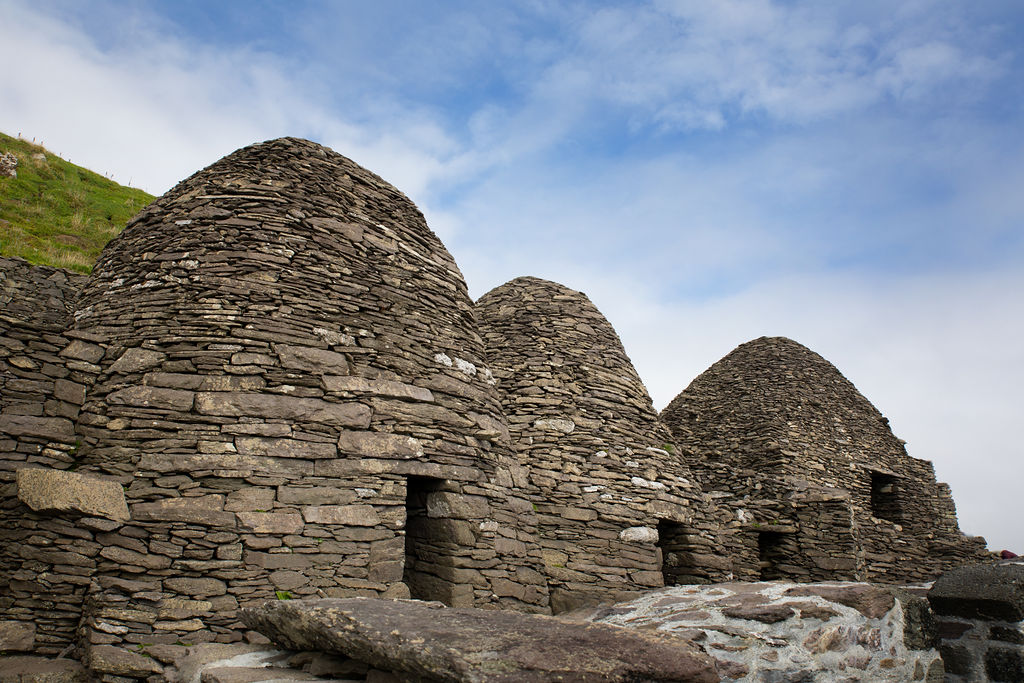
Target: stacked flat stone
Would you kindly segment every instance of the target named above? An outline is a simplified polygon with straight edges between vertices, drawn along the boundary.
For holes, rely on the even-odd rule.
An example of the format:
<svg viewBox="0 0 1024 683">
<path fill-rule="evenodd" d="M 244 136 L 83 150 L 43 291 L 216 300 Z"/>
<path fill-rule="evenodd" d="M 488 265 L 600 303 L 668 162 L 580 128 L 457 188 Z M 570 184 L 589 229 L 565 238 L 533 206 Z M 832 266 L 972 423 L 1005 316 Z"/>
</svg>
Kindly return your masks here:
<svg viewBox="0 0 1024 683">
<path fill-rule="evenodd" d="M 82 572 L 96 580 L 85 609 L 89 646 L 239 639 L 238 606 L 280 597 L 368 595 L 429 598 L 460 606 L 473 605 L 547 611 L 548 597 L 532 532 L 533 511 L 525 495 L 511 491 L 515 464 L 464 281 L 451 257 L 410 200 L 378 177 L 326 148 L 288 137 L 240 150 L 191 177 L 143 210 L 105 250 L 75 307 L 73 335 L 99 340 L 90 359 L 98 374 L 75 426 L 82 444 L 75 458 L 78 470 L 125 486 L 132 520 L 98 542 L 95 563 Z"/>
<path fill-rule="evenodd" d="M 67 453 L 75 444 L 73 423 L 85 398 L 85 387 L 93 381 L 99 368 L 94 364 L 103 351 L 88 339 L 66 334 L 73 304 L 86 277 L 55 268 L 31 265 L 20 259 L 0 258 L 0 481 L 13 481 L 14 470 L 29 464 L 66 468 L 73 460 Z"/>
<path fill-rule="evenodd" d="M 481 328 L 520 464 L 529 471 L 529 490 L 537 510 L 546 571 L 555 611 L 621 593 L 665 585 L 667 564 L 670 582 L 711 581 L 726 575 L 729 564 L 717 537 L 717 521 L 708 513 L 709 502 L 674 449 L 669 431 L 660 423 L 649 396 L 611 325 L 584 294 L 545 280 L 523 276 L 490 291 L 477 302 Z"/>
<path fill-rule="evenodd" d="M 27 507 L 17 496 L 16 471 L 64 470 L 75 465 L 77 439 L 73 428 L 87 389 L 101 369 L 95 363 L 105 353 L 90 335 L 66 332 L 76 296 L 86 277 L 51 267 L 33 266 L 22 260 L 1 258 L 0 263 L 0 630 L 22 634 L 12 642 L 0 642 L 0 650 L 25 650 L 48 654 L 59 653 L 72 641 L 81 617 L 81 607 L 101 546 L 96 536 L 117 527 L 117 523 L 77 511 L 57 516 L 46 510 Z"/>
<path fill-rule="evenodd" d="M 969 539 L 960 532 L 948 486 L 936 482 L 931 462 L 910 457 L 879 411 L 826 359 L 790 339 L 762 337 L 737 348 L 697 378 L 667 406 L 661 415 L 681 447 L 691 455 L 691 462 L 707 491 L 735 512 L 735 523 L 746 531 L 736 553 L 737 577 L 753 578 L 767 570 L 773 577 L 801 580 L 851 579 L 899 582 L 931 579 L 950 566 L 987 558 L 983 539 Z M 784 561 L 764 556 L 778 551 Z"/>
</svg>

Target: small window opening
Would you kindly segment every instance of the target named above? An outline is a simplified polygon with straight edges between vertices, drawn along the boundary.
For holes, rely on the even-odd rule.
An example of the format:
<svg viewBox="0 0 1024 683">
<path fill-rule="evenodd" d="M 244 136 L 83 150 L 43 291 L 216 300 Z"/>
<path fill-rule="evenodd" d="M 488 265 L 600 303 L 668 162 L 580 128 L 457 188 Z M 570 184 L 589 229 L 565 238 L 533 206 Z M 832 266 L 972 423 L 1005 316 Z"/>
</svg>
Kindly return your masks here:
<svg viewBox="0 0 1024 683">
<path fill-rule="evenodd" d="M 871 513 L 874 517 L 887 520 L 896 523 L 900 522 L 902 517 L 898 496 L 898 484 L 897 477 L 879 472 L 871 472 Z"/>
<path fill-rule="evenodd" d="M 665 520 L 659 520 L 658 527 L 659 540 L 657 545 L 661 549 L 662 557 L 662 572 L 665 586 L 698 583 L 707 581 L 696 574 L 692 562 L 692 548 L 684 526 L 676 522 Z"/>
<path fill-rule="evenodd" d="M 427 514 L 427 499 L 429 494 L 443 490 L 444 480 L 427 477 L 410 476 L 407 481 L 406 503 L 405 558 L 403 581 L 408 587 L 412 598 L 423 600 L 438 600 L 446 603 L 450 592 L 445 581 L 438 576 L 448 542 L 441 520 L 429 518 Z"/>
<path fill-rule="evenodd" d="M 765 581 L 777 580 L 785 578 L 779 566 L 787 562 L 787 554 L 785 548 L 785 534 L 767 531 L 762 531 L 757 534 L 760 580 Z"/>
</svg>

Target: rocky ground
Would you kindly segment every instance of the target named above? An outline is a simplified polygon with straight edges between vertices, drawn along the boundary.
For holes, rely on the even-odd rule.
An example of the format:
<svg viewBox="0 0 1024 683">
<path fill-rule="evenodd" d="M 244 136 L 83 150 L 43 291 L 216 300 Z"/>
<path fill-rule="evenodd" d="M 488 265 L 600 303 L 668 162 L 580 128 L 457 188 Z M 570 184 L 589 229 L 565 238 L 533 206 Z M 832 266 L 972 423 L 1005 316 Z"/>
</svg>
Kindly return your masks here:
<svg viewBox="0 0 1024 683">
<path fill-rule="evenodd" d="M 246 623 L 264 635 L 249 634 L 258 643 L 145 646 L 134 652 L 102 647 L 91 650 L 89 666 L 106 672 L 107 680 L 145 679 L 173 683 L 255 683 L 259 681 L 308 680 L 389 682 L 398 681 L 482 681 L 506 683 L 536 681 L 942 681 L 943 665 L 935 646 L 935 629 L 919 589 L 893 589 L 866 584 L 833 582 L 808 585 L 769 582 L 682 586 L 654 591 L 626 603 L 588 609 L 554 617 L 475 609 L 451 609 L 437 603 L 362 598 L 276 601 L 243 613 Z M 11 656 L 0 660 L 0 683 L 77 683 L 89 680 L 81 665 L 73 661 Z"/>
</svg>

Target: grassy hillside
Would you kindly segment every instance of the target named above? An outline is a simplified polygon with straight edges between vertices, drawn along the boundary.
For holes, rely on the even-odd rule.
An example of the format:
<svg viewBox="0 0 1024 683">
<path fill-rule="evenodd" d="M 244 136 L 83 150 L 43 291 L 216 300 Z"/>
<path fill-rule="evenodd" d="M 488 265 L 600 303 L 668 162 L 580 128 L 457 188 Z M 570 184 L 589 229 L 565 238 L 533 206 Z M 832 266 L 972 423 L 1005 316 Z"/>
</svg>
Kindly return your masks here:
<svg viewBox="0 0 1024 683">
<path fill-rule="evenodd" d="M 0 133 L 0 153 L 13 153 L 18 159 L 17 178 L 0 177 L 0 255 L 21 258 L 35 264 L 56 266 L 89 273 L 105 244 L 120 231 L 131 217 L 152 200 L 152 196 L 140 190 L 122 186 L 98 174 L 71 164 L 41 147 Z"/>
</svg>

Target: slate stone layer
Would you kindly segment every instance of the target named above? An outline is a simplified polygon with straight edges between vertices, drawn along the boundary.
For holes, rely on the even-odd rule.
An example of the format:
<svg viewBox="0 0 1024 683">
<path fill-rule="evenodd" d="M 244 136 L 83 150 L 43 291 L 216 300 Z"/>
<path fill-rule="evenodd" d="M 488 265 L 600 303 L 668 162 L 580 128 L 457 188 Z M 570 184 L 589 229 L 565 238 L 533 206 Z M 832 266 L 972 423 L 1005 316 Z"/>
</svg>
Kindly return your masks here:
<svg viewBox="0 0 1024 683">
<path fill-rule="evenodd" d="M 659 421 L 648 394 L 612 326 L 584 294 L 539 278 L 521 277 L 492 290 L 479 300 L 480 325 L 520 464 L 529 471 L 529 490 L 537 512 L 546 573 L 555 609 L 574 607 L 590 599 L 665 585 L 667 570 L 669 583 L 706 582 L 726 577 L 729 567 L 707 499 L 672 444 L 671 434 Z"/>
<path fill-rule="evenodd" d="M 826 359 L 788 338 L 763 337 L 738 347 L 693 381 L 661 414 L 705 488 L 720 504 L 733 509 L 731 525 L 739 531 L 733 557 L 737 578 L 814 580 L 847 579 L 899 582 L 929 580 L 951 566 L 989 558 L 982 539 L 968 539 L 959 530 L 948 485 L 936 483 L 932 463 L 907 456 L 903 442 L 894 436 L 885 417 Z"/>
<path fill-rule="evenodd" d="M 495 606 L 546 612 L 549 601 L 532 532 L 533 510 L 525 497 L 512 491 L 507 429 L 486 365 L 465 283 L 454 262 L 410 200 L 378 177 L 319 144 L 285 138 L 241 149 L 191 177 L 143 210 L 105 250 L 74 307 L 72 335 L 95 341 L 82 353 L 94 375 L 73 429 L 74 468 L 124 484 L 132 520 L 103 538 L 61 526 L 47 543 L 82 544 L 81 575 L 96 580 L 84 611 L 90 645 L 176 642 L 205 627 L 221 640 L 238 639 L 237 607 L 281 596 L 407 596 L 413 583 L 423 597 L 457 605 Z M 415 548 L 406 547 L 407 485 L 410 480 L 430 482 Z M 47 555 L 38 568 L 51 570 L 61 559 Z"/>
<path fill-rule="evenodd" d="M 878 412 L 825 360 L 789 340 L 760 340 L 740 348 L 695 381 L 664 413 L 674 435 L 662 425 L 612 326 L 583 294 L 536 278 L 518 278 L 472 303 L 455 262 L 407 197 L 367 170 L 314 142 L 285 138 L 243 148 L 189 178 L 139 213 L 105 250 L 91 277 L 0 258 L 0 649 L 52 655 L 74 651 L 104 683 L 156 676 L 153 661 L 138 652 L 151 644 L 233 642 L 249 637 L 238 617 L 240 607 L 295 597 L 412 597 L 491 609 L 555 612 L 668 584 L 756 578 L 918 580 L 983 554 L 983 544 L 960 535 L 947 487 L 936 483 L 929 463 L 909 458 Z M 996 668 L 1015 667 L 998 647 Z"/>
</svg>

